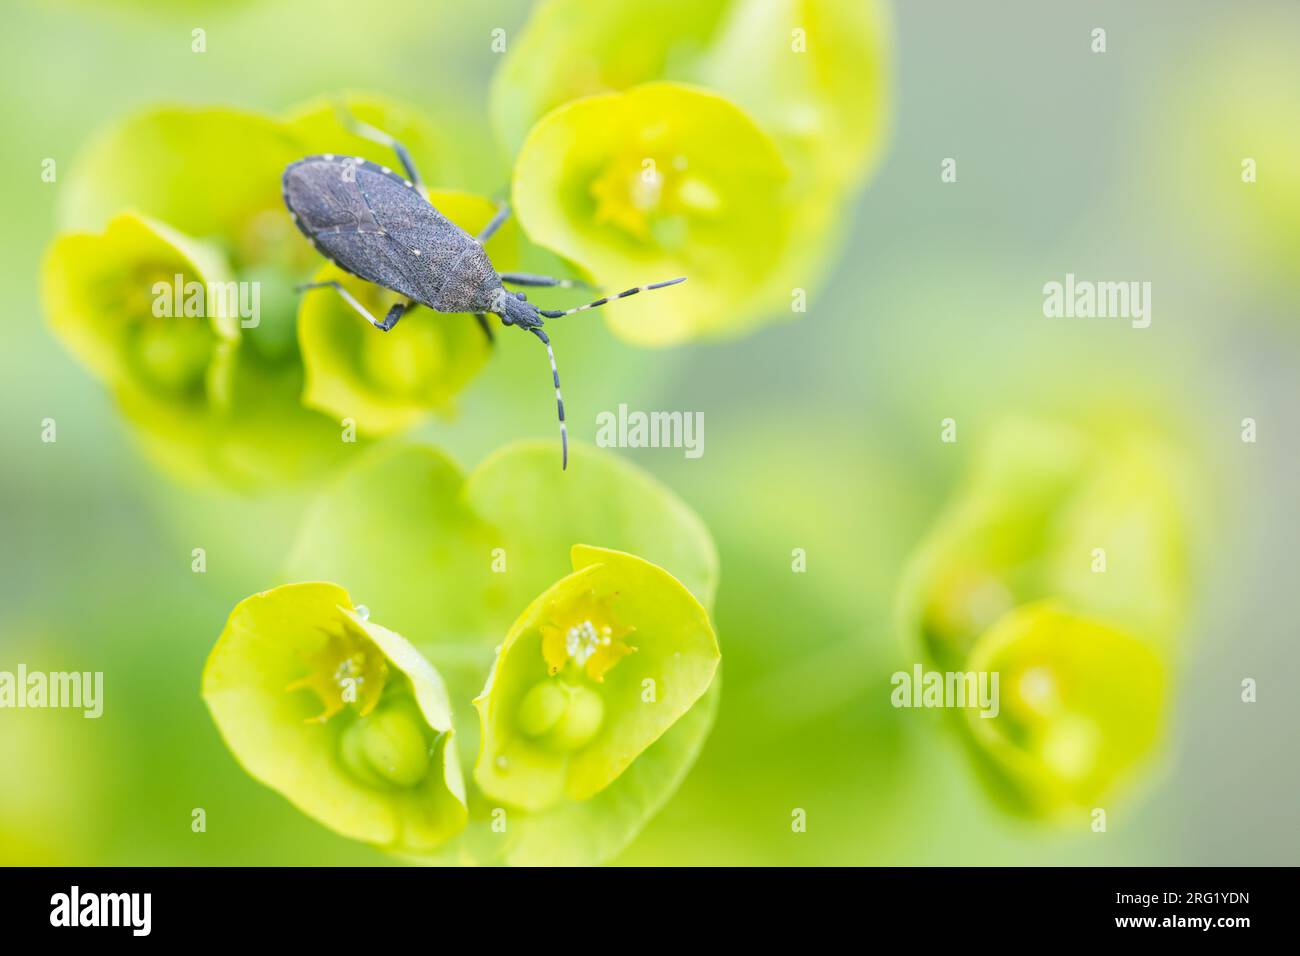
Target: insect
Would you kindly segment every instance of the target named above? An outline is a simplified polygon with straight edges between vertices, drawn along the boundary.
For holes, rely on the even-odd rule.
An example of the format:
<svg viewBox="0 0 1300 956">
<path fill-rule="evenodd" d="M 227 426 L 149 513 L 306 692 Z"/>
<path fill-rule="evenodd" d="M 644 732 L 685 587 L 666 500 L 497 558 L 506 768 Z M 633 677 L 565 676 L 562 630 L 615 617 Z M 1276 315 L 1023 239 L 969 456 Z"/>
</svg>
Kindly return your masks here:
<svg viewBox="0 0 1300 956">
<path fill-rule="evenodd" d="M 490 342 L 493 338 L 486 314 L 496 314 L 504 325 L 518 327 L 537 337 L 547 348 L 556 395 L 562 446 L 562 468 L 567 468 L 567 427 L 554 352 L 543 322 L 604 305 L 609 301 L 680 283 L 685 277 L 640 286 L 567 310 L 542 310 L 528 301 L 524 292 L 509 292 L 505 285 L 532 287 L 572 287 L 584 285 L 570 280 L 525 273 L 497 273 L 482 247 L 510 216 L 505 204 L 477 236 L 472 236 L 443 216 L 431 203 L 408 149 L 383 131 L 344 113 L 341 119 L 356 134 L 394 150 L 406 176 L 360 157 L 328 154 L 308 157 L 288 165 L 282 177 L 283 198 L 294 222 L 320 253 L 346 272 L 404 296 L 380 321 L 338 281 L 310 282 L 297 287 L 299 292 L 330 287 L 377 330 L 389 332 L 406 313 L 421 305 L 443 313 L 473 313 Z"/>
</svg>

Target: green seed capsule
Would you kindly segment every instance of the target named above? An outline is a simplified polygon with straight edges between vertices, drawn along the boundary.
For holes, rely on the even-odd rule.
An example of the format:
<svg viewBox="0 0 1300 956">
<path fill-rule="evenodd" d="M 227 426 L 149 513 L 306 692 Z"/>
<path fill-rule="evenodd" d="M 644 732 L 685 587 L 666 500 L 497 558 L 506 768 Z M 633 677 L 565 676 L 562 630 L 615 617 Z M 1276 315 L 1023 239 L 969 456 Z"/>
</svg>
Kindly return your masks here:
<svg viewBox="0 0 1300 956">
<path fill-rule="evenodd" d="M 525 734 L 556 750 L 569 751 L 580 749 L 592 740 L 602 725 L 604 716 L 603 698 L 595 691 L 583 685 L 571 685 L 560 680 L 548 679 L 535 684 L 521 701 L 516 718 L 519 729 Z"/>
<path fill-rule="evenodd" d="M 389 784 L 373 770 L 364 751 L 364 718 L 355 722 L 342 733 L 339 742 L 339 754 L 341 760 L 352 776 L 369 786 L 386 790 Z"/>
<path fill-rule="evenodd" d="M 340 742 L 340 754 L 345 764 L 359 779 L 373 786 L 412 786 L 420 782 L 428 773 L 430 762 L 429 746 L 422 731 L 420 719 L 409 703 L 388 705 L 357 721 L 345 731 Z"/>
<path fill-rule="evenodd" d="M 520 730 L 525 734 L 534 738 L 542 737 L 556 725 L 564 715 L 569 703 L 569 697 L 556 681 L 548 680 L 537 683 L 531 688 L 521 702 L 517 715 L 517 722 Z"/>
<path fill-rule="evenodd" d="M 567 687 L 568 699 L 566 710 L 547 736 L 547 742 L 558 750 L 567 751 L 577 750 L 589 743 L 599 731 L 604 719 L 604 705 L 602 697 L 594 691 L 584 686 Z"/>
<path fill-rule="evenodd" d="M 180 393 L 201 385 L 204 373 L 212 355 L 212 334 L 196 319 L 158 319 L 145 323 L 136 331 L 133 358 L 141 374 L 153 384 L 168 391 Z"/>
</svg>

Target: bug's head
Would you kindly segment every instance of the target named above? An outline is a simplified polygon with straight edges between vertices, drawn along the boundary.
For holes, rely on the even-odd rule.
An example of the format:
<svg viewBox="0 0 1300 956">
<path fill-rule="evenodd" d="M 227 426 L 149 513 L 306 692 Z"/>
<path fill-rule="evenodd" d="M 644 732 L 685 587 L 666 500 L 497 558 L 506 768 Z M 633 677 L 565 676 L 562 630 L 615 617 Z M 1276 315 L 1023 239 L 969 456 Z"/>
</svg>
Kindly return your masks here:
<svg viewBox="0 0 1300 956">
<path fill-rule="evenodd" d="M 514 325 L 524 329 L 539 327 L 544 323 L 535 305 L 528 302 L 523 292 L 513 293 L 500 289 L 494 299 L 492 311 L 499 316 L 505 325 Z"/>
</svg>

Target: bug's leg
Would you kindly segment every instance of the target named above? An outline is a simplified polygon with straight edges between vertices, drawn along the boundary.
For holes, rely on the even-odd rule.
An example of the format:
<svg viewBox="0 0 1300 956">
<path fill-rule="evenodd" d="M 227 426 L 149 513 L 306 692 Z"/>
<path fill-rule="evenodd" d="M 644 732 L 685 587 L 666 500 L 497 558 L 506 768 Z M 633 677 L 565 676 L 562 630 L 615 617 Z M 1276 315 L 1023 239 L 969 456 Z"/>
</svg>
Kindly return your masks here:
<svg viewBox="0 0 1300 956">
<path fill-rule="evenodd" d="M 567 468 L 567 428 L 565 422 L 564 406 L 560 386 L 560 382 L 553 349 L 548 336 L 541 328 L 533 327 L 528 330 L 538 337 L 546 347 L 551 367 L 556 396 L 560 430 L 562 442 L 562 470 Z"/>
<path fill-rule="evenodd" d="M 416 305 L 410 300 L 395 302 L 389 310 L 384 320 L 376 326 L 380 331 L 389 331 L 395 326 L 402 316 L 412 309 Z"/>
<path fill-rule="evenodd" d="M 489 347 L 495 344 L 494 334 L 485 313 L 479 313 L 474 313 L 477 323 L 486 337 Z"/>
<path fill-rule="evenodd" d="M 493 217 L 488 223 L 480 232 L 476 238 L 480 245 L 486 243 L 499 229 L 509 217 L 511 213 L 511 209 L 508 203 L 503 203 Z"/>
<path fill-rule="evenodd" d="M 506 283 L 522 286 L 572 288 L 596 289 L 596 287 L 580 280 L 558 278 L 527 273 L 501 273 L 500 278 Z"/>
<path fill-rule="evenodd" d="M 336 280 L 329 280 L 303 284 L 296 287 L 295 291 L 304 292 L 322 288 L 333 288 L 343 299 L 349 305 L 366 320 L 377 328 L 382 328 L 381 323 L 369 312 L 370 311 Z"/>
<path fill-rule="evenodd" d="M 685 281 L 686 276 L 654 283 L 625 290 L 613 296 L 606 296 L 589 303 L 566 310 L 538 310 L 540 315 L 548 319 L 561 317 L 602 306 L 615 299 L 624 298 L 642 292 L 671 286 Z"/>
<path fill-rule="evenodd" d="M 381 331 L 387 331 L 392 328 L 410 303 L 406 302 L 399 302 L 390 309 L 388 314 L 382 322 L 374 317 L 364 305 L 336 280 L 329 280 L 303 284 L 296 287 L 295 291 L 304 292 L 322 288 L 333 288 L 345 302 L 367 321 Z"/>
<path fill-rule="evenodd" d="M 404 145 L 389 134 L 357 118 L 343 104 L 336 104 L 336 110 L 342 123 L 348 130 L 356 135 L 392 149 L 397 156 L 407 176 L 418 190 L 427 197 L 427 193 L 413 159 Z"/>
</svg>

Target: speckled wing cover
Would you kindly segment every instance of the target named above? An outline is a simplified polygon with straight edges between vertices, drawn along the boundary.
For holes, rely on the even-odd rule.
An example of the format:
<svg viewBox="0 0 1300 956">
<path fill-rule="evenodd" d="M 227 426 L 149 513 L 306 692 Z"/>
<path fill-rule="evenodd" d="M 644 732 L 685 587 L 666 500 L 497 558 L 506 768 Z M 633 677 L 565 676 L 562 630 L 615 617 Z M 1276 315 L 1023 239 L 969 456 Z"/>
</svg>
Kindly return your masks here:
<svg viewBox="0 0 1300 956">
<path fill-rule="evenodd" d="M 397 292 L 437 310 L 447 312 L 486 311 L 491 307 L 490 293 L 502 285 L 479 242 L 438 212 L 408 180 L 385 167 L 356 157 L 326 155 L 309 157 L 288 165 L 283 176 L 283 197 L 296 223 L 320 253 L 351 274 Z"/>
</svg>

